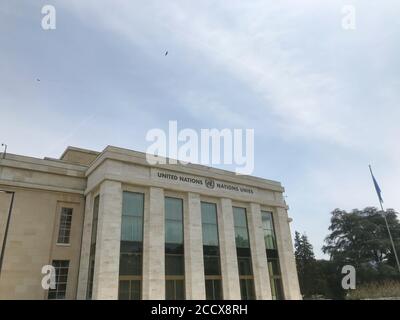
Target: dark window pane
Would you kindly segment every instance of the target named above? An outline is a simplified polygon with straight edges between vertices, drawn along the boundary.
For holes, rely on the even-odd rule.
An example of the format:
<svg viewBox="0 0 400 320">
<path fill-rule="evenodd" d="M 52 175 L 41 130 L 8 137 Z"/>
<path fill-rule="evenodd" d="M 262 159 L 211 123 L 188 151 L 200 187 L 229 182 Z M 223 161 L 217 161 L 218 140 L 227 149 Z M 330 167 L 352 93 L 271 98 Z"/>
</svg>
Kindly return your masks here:
<svg viewBox="0 0 400 320">
<path fill-rule="evenodd" d="M 129 281 L 127 280 L 120 280 L 119 283 L 119 299 L 122 300 L 129 300 Z"/>
<path fill-rule="evenodd" d="M 55 275 L 56 285 L 55 289 L 49 289 L 48 294 L 48 299 L 65 299 L 67 286 L 68 277 L 69 265 L 69 261 L 67 260 L 54 260 L 53 259 L 52 264 L 55 269 Z"/>
<path fill-rule="evenodd" d="M 184 289 L 185 291 L 184 284 L 184 280 L 175 280 L 175 284 L 176 296 L 175 300 L 184 300 L 185 298 L 185 294 Z"/>
<path fill-rule="evenodd" d="M 96 196 L 94 200 L 93 207 L 93 215 L 92 226 L 91 243 L 94 244 L 96 243 L 97 233 L 98 214 L 99 209 L 99 205 L 100 197 L 98 196 Z"/>
<path fill-rule="evenodd" d="M 254 284 L 254 283 L 253 279 L 240 279 L 240 283 L 241 295 L 242 300 L 251 300 L 255 299 Z"/>
<path fill-rule="evenodd" d="M 185 298 L 185 293 L 184 280 L 167 280 L 166 283 L 166 300 L 184 300 Z"/>
<path fill-rule="evenodd" d="M 168 254 L 184 254 L 184 248 L 183 244 L 179 244 L 167 243 L 165 245 L 165 253 Z"/>
<path fill-rule="evenodd" d="M 142 255 L 140 254 L 129 254 L 121 253 L 120 258 L 120 275 L 141 275 L 142 273 Z"/>
<path fill-rule="evenodd" d="M 220 263 L 220 259 L 219 256 L 204 256 L 204 261 L 205 275 L 221 275 Z"/>
<path fill-rule="evenodd" d="M 272 297 L 272 298 L 276 300 L 280 300 L 284 298 L 282 283 L 281 276 L 279 261 L 277 258 L 268 258 L 268 267 L 270 278 Z"/>
<path fill-rule="evenodd" d="M 166 300 L 174 300 L 175 298 L 175 285 L 174 280 L 167 280 L 166 283 Z"/>
<path fill-rule="evenodd" d="M 213 280 L 206 280 L 205 282 L 206 296 L 206 300 L 214 300 L 214 295 Z"/>
<path fill-rule="evenodd" d="M 98 218 L 99 204 L 100 198 L 101 197 L 97 196 L 94 198 L 93 205 L 92 230 L 91 231 L 91 242 L 89 264 L 88 284 L 87 291 L 87 299 L 92 299 L 93 283 L 94 274 L 95 254 L 96 248 L 97 228 Z"/>
<path fill-rule="evenodd" d="M 221 280 L 213 279 L 209 279 L 205 281 L 206 291 L 206 300 L 221 300 L 222 298 L 222 282 Z"/>
<path fill-rule="evenodd" d="M 166 256 L 165 254 L 165 269 L 166 275 L 184 275 L 184 256 L 182 255 L 171 255 L 167 254 Z"/>
<path fill-rule="evenodd" d="M 70 232 L 72 219 L 72 215 L 73 209 L 71 208 L 63 208 L 65 207 L 61 208 L 60 221 L 58 238 L 57 243 L 68 244 L 70 241 Z"/>
<path fill-rule="evenodd" d="M 269 271 L 271 276 L 279 276 L 280 274 L 280 270 L 279 263 L 277 259 L 268 259 L 268 265 Z"/>
<path fill-rule="evenodd" d="M 140 300 L 141 298 L 141 281 L 139 280 L 132 280 L 131 283 L 131 300 Z"/>
<path fill-rule="evenodd" d="M 223 299 L 222 290 L 222 280 L 213 280 L 214 286 L 214 299 L 217 300 L 221 300 Z"/>
<path fill-rule="evenodd" d="M 238 261 L 239 275 L 252 275 L 252 269 L 251 258 L 249 257 L 238 257 Z"/>
<path fill-rule="evenodd" d="M 281 278 L 272 278 L 270 279 L 271 287 L 272 299 L 275 300 L 282 300 L 283 298 L 283 294 L 282 283 Z"/>
</svg>

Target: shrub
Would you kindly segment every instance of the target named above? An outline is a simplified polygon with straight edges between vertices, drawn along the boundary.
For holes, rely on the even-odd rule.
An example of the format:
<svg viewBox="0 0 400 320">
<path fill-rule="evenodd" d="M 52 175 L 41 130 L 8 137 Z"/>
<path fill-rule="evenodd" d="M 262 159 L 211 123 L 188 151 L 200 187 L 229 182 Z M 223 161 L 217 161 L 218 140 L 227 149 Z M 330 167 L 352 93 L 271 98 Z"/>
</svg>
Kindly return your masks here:
<svg viewBox="0 0 400 320">
<path fill-rule="evenodd" d="M 389 298 L 400 299 L 400 281 L 384 281 L 382 282 L 376 282 L 360 285 L 356 289 L 349 292 L 347 299 L 357 300 L 364 299 L 382 299 Z"/>
</svg>

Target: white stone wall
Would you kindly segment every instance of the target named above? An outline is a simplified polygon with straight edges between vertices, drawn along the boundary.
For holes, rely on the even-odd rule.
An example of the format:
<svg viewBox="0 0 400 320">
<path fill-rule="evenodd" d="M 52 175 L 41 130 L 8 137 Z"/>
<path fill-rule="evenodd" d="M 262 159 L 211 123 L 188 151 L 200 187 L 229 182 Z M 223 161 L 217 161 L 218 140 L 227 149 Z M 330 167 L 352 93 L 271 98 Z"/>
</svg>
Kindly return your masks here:
<svg viewBox="0 0 400 320">
<path fill-rule="evenodd" d="M 282 278 L 285 299 L 290 300 L 298 300 L 302 299 L 300 291 L 297 272 L 296 268 L 296 264 L 293 251 L 293 246 L 290 231 L 288 215 L 286 210 L 281 208 L 277 208 L 274 216 L 274 220 L 276 229 L 277 241 Z"/>
<path fill-rule="evenodd" d="M 144 230 L 143 249 L 143 290 L 142 295 L 143 299 L 165 299 L 165 234 L 164 227 L 165 223 L 164 206 L 164 191 L 160 188 L 150 188 L 148 203 L 145 203 Z"/>
<path fill-rule="evenodd" d="M 77 299 L 81 300 L 86 299 L 88 280 L 90 251 L 93 216 L 93 198 L 91 193 L 86 196 L 85 210 L 83 231 L 81 248 L 81 252 L 79 272 L 78 280 Z"/>
<path fill-rule="evenodd" d="M 223 298 L 226 300 L 241 300 L 239 277 L 235 238 L 234 227 L 232 203 L 231 199 L 220 199 L 220 210 L 218 218 L 218 225 L 220 241 L 221 267 L 223 290 Z"/>
<path fill-rule="evenodd" d="M 254 278 L 256 299 L 259 300 L 270 300 L 272 297 L 269 277 L 267 260 L 261 216 L 261 209 L 259 204 L 251 203 L 248 210 L 247 215 L 249 234 L 251 251 L 253 271 Z"/>
<path fill-rule="evenodd" d="M 119 270 L 120 250 L 121 227 L 122 213 L 122 192 L 121 183 L 107 180 L 102 183 L 100 187 L 100 199 L 98 223 L 96 246 L 95 266 L 94 270 L 93 291 L 92 299 L 118 299 Z"/>
<path fill-rule="evenodd" d="M 199 194 L 189 193 L 188 196 L 188 209 L 184 213 L 184 221 L 185 265 L 185 275 L 186 299 L 191 300 L 189 299 L 204 300 L 205 298 L 205 282 L 203 256 L 202 228 L 201 215 L 201 203 Z"/>
</svg>

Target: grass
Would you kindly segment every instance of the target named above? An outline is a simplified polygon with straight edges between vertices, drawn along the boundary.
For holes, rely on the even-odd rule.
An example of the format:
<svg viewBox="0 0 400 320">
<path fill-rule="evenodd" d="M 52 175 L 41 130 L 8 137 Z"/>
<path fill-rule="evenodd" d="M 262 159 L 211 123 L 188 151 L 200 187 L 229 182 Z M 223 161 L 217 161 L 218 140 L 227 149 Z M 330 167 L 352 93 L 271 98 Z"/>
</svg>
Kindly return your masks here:
<svg viewBox="0 0 400 320">
<path fill-rule="evenodd" d="M 400 281 L 385 281 L 383 282 L 378 282 L 361 285 L 357 286 L 356 290 L 351 290 L 346 299 L 354 300 L 367 299 L 400 299 Z"/>
</svg>

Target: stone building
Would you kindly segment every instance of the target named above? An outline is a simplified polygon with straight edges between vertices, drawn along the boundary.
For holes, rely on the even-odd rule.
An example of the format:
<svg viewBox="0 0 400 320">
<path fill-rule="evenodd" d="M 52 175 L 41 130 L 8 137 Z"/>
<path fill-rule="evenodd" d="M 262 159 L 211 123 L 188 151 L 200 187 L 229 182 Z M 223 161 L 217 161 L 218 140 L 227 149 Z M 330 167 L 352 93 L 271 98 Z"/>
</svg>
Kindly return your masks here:
<svg viewBox="0 0 400 320">
<path fill-rule="evenodd" d="M 283 188 L 280 183 L 250 176 L 240 176 L 231 172 L 193 164 L 148 165 L 145 154 L 108 145 L 101 153 L 69 146 L 59 159 L 46 158 L 42 159 L 10 154 L 0 156 L 0 245 L 2 249 L 0 268 L 0 299 L 223 299 L 301 299 L 287 213 L 288 208 L 283 198 Z M 56 287 L 48 290 L 42 287 L 42 268 L 46 265 L 53 265 L 56 271 Z"/>
</svg>

